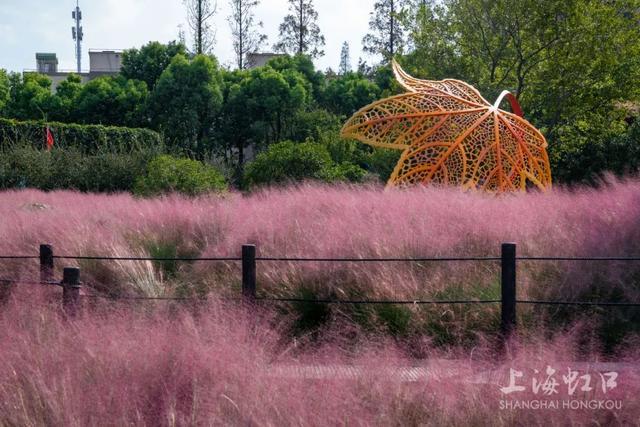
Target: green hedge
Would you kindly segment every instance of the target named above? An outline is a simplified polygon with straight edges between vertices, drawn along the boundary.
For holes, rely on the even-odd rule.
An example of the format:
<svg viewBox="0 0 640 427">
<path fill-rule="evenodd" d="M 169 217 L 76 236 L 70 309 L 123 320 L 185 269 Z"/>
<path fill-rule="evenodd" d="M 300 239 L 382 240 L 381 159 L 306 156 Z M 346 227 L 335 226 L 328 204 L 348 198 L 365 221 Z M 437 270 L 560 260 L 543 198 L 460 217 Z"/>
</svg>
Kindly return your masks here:
<svg viewBox="0 0 640 427">
<path fill-rule="evenodd" d="M 72 189 L 93 192 L 107 192 L 130 191 L 138 177 L 146 172 L 148 162 L 159 154 L 157 150 L 153 148 L 125 153 L 108 152 L 104 150 L 91 154 L 86 154 L 75 148 L 59 148 L 49 152 L 25 142 L 0 147 L 0 189 L 33 188 L 44 190 Z"/>
<path fill-rule="evenodd" d="M 105 149 L 111 152 L 127 152 L 142 151 L 152 147 L 156 148 L 162 145 L 162 138 L 157 132 L 146 129 L 130 128 L 95 125 L 85 125 L 38 121 L 22 121 L 0 118 L 0 144 L 5 147 L 13 144 L 27 142 L 38 148 L 43 147 L 45 142 L 45 125 L 49 125 L 55 140 L 55 146 L 61 148 L 73 148 L 85 153 L 94 153 Z"/>
</svg>

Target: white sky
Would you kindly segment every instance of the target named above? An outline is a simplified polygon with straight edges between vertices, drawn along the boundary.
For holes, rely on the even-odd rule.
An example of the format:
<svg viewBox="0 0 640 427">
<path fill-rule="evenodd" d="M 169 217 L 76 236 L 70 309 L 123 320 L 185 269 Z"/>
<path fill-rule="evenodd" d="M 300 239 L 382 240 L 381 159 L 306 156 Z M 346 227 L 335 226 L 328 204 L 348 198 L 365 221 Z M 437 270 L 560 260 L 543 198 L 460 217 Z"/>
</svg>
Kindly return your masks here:
<svg viewBox="0 0 640 427">
<path fill-rule="evenodd" d="M 16 71 L 35 68 L 35 52 L 53 52 L 57 54 L 60 70 L 75 70 L 74 43 L 71 36 L 72 19 L 71 12 L 75 7 L 75 0 L 0 0 L 0 68 Z M 79 0 L 83 16 L 84 38 L 83 48 L 83 69 L 88 69 L 88 49 L 124 49 L 141 46 L 149 41 L 167 42 L 178 38 L 178 26 L 182 24 L 189 40 L 185 9 L 181 0 Z M 369 15 L 373 7 L 374 0 L 314 0 L 319 16 L 319 26 L 326 39 L 325 56 L 315 61 L 318 68 L 324 70 L 329 67 L 337 70 L 342 42 L 347 41 L 350 45 L 352 66 L 356 66 L 360 55 L 369 62 L 376 59 L 362 53 L 361 40 L 368 30 Z M 262 50 L 269 51 L 277 38 L 279 25 L 287 12 L 287 0 L 262 0 L 256 10 L 256 19 L 264 22 L 264 32 L 269 38 Z M 218 0 L 218 12 L 214 19 L 217 30 L 217 41 L 214 52 L 222 65 L 230 65 L 234 62 L 229 25 L 226 19 L 229 14 L 228 0 Z"/>
</svg>

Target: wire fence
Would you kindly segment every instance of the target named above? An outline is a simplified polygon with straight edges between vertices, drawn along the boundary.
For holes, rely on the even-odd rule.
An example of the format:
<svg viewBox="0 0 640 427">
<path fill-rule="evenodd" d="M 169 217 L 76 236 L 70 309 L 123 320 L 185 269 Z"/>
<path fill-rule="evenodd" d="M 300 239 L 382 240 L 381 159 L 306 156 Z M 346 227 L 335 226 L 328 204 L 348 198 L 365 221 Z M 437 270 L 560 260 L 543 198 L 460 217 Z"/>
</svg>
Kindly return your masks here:
<svg viewBox="0 0 640 427">
<path fill-rule="evenodd" d="M 501 256 L 473 257 L 459 257 L 375 258 L 359 257 L 257 257 L 255 245 L 242 245 L 242 257 L 150 257 L 128 256 L 124 257 L 96 256 L 54 255 L 52 245 L 40 245 L 40 252 L 38 256 L 22 255 L 1 255 L 0 260 L 40 260 L 40 280 L 20 280 L 0 277 L 0 284 L 8 285 L 15 284 L 57 286 L 63 288 L 63 308 L 71 314 L 76 313 L 80 299 L 147 301 L 190 301 L 197 302 L 206 301 L 208 298 L 179 297 L 117 296 L 81 293 L 80 270 L 76 268 L 63 268 L 63 279 L 59 281 L 54 280 L 53 275 L 55 260 L 136 261 L 165 262 L 240 262 L 242 270 L 242 298 L 223 298 L 227 300 L 240 300 L 250 303 L 295 303 L 353 305 L 436 305 L 501 304 L 501 327 L 503 332 L 508 333 L 516 327 L 516 304 L 541 305 L 620 307 L 631 308 L 640 307 L 640 303 L 625 301 L 566 301 L 522 300 L 516 298 L 516 261 L 621 262 L 633 262 L 640 261 L 640 257 L 578 257 L 516 256 L 516 244 L 506 243 L 501 246 Z M 375 263 L 398 262 L 414 263 L 461 262 L 500 262 L 501 286 L 501 299 L 468 299 L 422 300 L 418 299 L 394 300 L 312 298 L 257 296 L 257 262 L 309 263 L 313 262 L 346 263 Z"/>
</svg>

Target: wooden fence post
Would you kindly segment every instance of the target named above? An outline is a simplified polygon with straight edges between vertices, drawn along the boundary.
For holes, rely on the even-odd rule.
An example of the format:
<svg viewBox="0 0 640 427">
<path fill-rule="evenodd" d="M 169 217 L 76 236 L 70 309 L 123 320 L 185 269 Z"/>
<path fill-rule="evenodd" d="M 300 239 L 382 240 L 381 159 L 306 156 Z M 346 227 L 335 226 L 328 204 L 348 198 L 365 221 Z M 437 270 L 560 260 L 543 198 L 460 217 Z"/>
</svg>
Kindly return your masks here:
<svg viewBox="0 0 640 427">
<path fill-rule="evenodd" d="M 63 278 L 62 282 L 63 292 L 63 311 L 70 317 L 74 317 L 77 315 L 80 303 L 80 268 L 67 268 L 69 267 L 63 269 Z"/>
<path fill-rule="evenodd" d="M 40 282 L 46 282 L 53 281 L 54 263 L 53 253 L 53 249 L 51 245 L 47 244 L 41 244 L 39 249 L 40 263 Z"/>
<path fill-rule="evenodd" d="M 507 339 L 516 328 L 516 243 L 503 243 L 501 250 L 501 331 L 504 339 Z"/>
<path fill-rule="evenodd" d="M 246 302 L 254 303 L 256 298 L 256 245 L 242 245 L 242 293 L 243 297 Z"/>
</svg>

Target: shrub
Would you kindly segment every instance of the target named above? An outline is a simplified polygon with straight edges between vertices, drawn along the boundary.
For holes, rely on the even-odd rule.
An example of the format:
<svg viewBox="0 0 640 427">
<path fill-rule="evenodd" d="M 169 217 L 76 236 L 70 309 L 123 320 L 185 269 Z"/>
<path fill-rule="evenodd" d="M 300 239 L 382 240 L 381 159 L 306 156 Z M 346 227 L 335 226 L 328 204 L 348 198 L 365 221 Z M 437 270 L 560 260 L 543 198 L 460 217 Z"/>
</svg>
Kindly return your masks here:
<svg viewBox="0 0 640 427">
<path fill-rule="evenodd" d="M 365 170 L 358 166 L 348 162 L 344 162 L 333 166 L 325 170 L 323 177 L 326 181 L 331 182 L 340 181 L 359 182 L 363 181 L 367 173 Z"/>
<path fill-rule="evenodd" d="M 346 162 L 336 165 L 333 161 L 326 146 L 312 142 L 297 143 L 286 141 L 270 146 L 268 150 L 258 155 L 254 161 L 247 165 L 245 177 L 246 182 L 249 186 L 278 183 L 289 181 L 299 181 L 307 179 L 323 180 L 330 182 L 343 180 L 360 181 L 366 172 L 357 166 Z"/>
<path fill-rule="evenodd" d="M 325 171 L 332 166 L 332 160 L 327 150 L 322 146 L 311 142 L 297 143 L 286 141 L 269 146 L 268 150 L 257 155 L 255 160 L 247 165 L 246 176 L 247 183 L 250 185 L 279 183 L 287 181 L 297 181 L 305 179 L 321 179 Z"/>
<path fill-rule="evenodd" d="M 195 160 L 184 158 L 177 158 L 167 155 L 161 155 L 149 162 L 146 175 L 137 178 L 134 189 L 134 193 L 143 196 L 150 196 L 172 192 L 178 192 L 192 196 L 210 192 L 218 192 L 226 190 L 227 186 L 221 173 L 214 167 Z"/>
<path fill-rule="evenodd" d="M 49 126 L 55 138 L 55 146 L 59 148 L 68 148 L 72 147 L 84 153 L 91 154 L 101 150 L 116 152 L 129 152 L 138 151 L 150 148 L 157 148 L 162 146 L 162 139 L 159 133 L 146 129 L 94 125 L 67 124 L 61 123 L 46 123 L 42 121 L 20 121 L 0 118 L 0 144 L 5 146 L 26 141 L 38 148 L 44 146 L 45 136 L 45 126 Z"/>
<path fill-rule="evenodd" d="M 144 173 L 147 163 L 159 153 L 154 149 L 147 149 L 126 153 L 109 152 L 102 150 L 92 154 L 87 154 L 74 147 L 64 148 L 55 148 L 50 152 L 35 148 L 30 143 L 19 143 L 2 147 L 0 151 L 0 189 L 17 188 L 35 188 L 43 190 L 74 189 L 82 191 L 103 192 L 130 191 L 133 187 L 136 177 Z"/>
<path fill-rule="evenodd" d="M 399 150 L 380 148 L 374 148 L 370 153 L 367 160 L 369 166 L 368 169 L 371 173 L 378 175 L 382 181 L 386 182 L 390 177 L 394 169 L 397 164 L 402 153 L 403 152 Z"/>
</svg>

